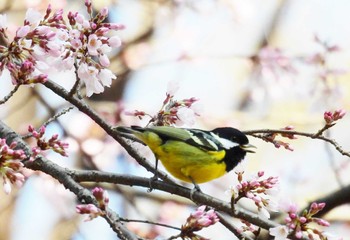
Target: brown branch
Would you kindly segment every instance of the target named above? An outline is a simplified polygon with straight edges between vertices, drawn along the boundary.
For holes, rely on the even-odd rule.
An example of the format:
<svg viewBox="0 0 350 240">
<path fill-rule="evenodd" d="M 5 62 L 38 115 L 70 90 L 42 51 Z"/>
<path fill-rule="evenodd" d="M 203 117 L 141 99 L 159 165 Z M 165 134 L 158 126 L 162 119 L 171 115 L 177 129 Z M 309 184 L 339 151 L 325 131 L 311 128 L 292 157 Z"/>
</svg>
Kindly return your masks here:
<svg viewBox="0 0 350 240">
<path fill-rule="evenodd" d="M 9 92 L 11 93 L 9 93 L 1 100 L 0 101 L 0 105 L 1 105 L 7 102 L 18 90 L 21 85 L 19 84 L 17 85 L 15 85 L 14 89 Z"/>
<path fill-rule="evenodd" d="M 147 170 L 155 174 L 155 167 L 151 164 L 145 158 L 138 154 L 138 152 L 125 140 L 122 137 L 115 129 L 106 122 L 89 106 L 82 100 L 70 95 L 66 90 L 57 84 L 51 81 L 47 81 L 44 85 L 52 91 L 69 102 L 92 119 L 96 123 L 108 134 L 118 142 L 122 146 L 123 146 L 130 156 L 131 156 L 141 165 Z M 167 174 L 158 170 L 158 176 L 165 181 L 175 183 L 175 181 L 170 179 Z"/>
<path fill-rule="evenodd" d="M 153 188 L 189 199 L 192 196 L 193 201 L 200 205 L 205 205 L 213 207 L 217 211 L 221 211 L 235 217 L 244 219 L 250 222 L 255 225 L 259 226 L 265 229 L 277 226 L 273 221 L 267 220 L 262 219 L 256 215 L 241 208 L 236 207 L 234 213 L 232 210 L 230 204 L 221 200 L 215 198 L 209 195 L 197 191 L 193 193 L 192 189 L 191 189 L 175 184 L 168 183 L 163 181 L 155 180 L 152 184 Z M 149 178 L 147 178 L 129 175 L 109 173 L 97 171 L 77 170 L 70 170 L 70 174 L 72 178 L 78 182 L 102 182 L 119 184 L 133 186 L 149 187 Z"/>
<path fill-rule="evenodd" d="M 344 187 L 329 194 L 328 195 L 313 201 L 319 203 L 323 202 L 326 204 L 322 211 L 318 212 L 315 216 L 316 217 L 321 217 L 323 216 L 331 210 L 335 208 L 344 204 L 349 204 L 350 202 L 350 185 L 348 185 Z"/>
<path fill-rule="evenodd" d="M 29 146 L 23 141 L 21 137 L 1 121 L 0 122 L 0 138 L 5 138 L 9 144 L 10 143 L 16 141 L 18 149 L 22 149 L 26 154 L 28 156 L 28 160 L 24 160 L 25 167 L 33 170 L 37 170 L 45 173 L 51 176 L 57 180 L 67 189 L 68 189 L 75 194 L 80 202 L 85 203 L 90 203 L 98 205 L 96 200 L 92 194 L 89 190 L 83 187 L 74 179 L 71 176 L 68 169 L 62 167 L 39 155 L 34 161 L 29 161 L 29 157 L 31 154 L 31 150 Z M 110 226 L 117 234 L 119 238 L 127 240 L 130 239 L 139 239 L 131 232 L 120 222 L 117 214 L 108 208 L 106 211 L 108 213 L 104 217 Z"/>
</svg>

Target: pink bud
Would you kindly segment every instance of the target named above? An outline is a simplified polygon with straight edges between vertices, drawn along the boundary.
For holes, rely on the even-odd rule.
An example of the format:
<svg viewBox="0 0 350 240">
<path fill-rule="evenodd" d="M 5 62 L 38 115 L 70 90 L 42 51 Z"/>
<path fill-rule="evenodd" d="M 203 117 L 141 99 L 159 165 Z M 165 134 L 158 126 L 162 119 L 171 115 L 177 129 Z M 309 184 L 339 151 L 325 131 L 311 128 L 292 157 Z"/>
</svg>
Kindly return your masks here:
<svg viewBox="0 0 350 240">
<path fill-rule="evenodd" d="M 318 203 L 318 209 L 321 210 L 325 207 L 326 203 L 322 202 L 323 203 Z"/>
<path fill-rule="evenodd" d="M 302 223 L 304 223 L 308 220 L 304 217 L 300 217 L 299 221 Z"/>
<path fill-rule="evenodd" d="M 330 226 L 330 223 L 327 221 L 323 219 L 317 218 L 313 218 L 314 221 L 321 226 L 325 226 L 326 227 Z"/>
<path fill-rule="evenodd" d="M 102 17 L 106 17 L 108 14 L 108 9 L 109 8 L 105 7 L 101 9 L 100 13 Z"/>
<path fill-rule="evenodd" d="M 326 111 L 325 113 L 324 111 L 324 120 L 325 120 L 327 124 L 329 124 L 333 122 L 333 115 L 330 111 Z"/>
<path fill-rule="evenodd" d="M 39 130 L 39 132 L 42 136 L 45 132 L 46 130 L 46 127 L 45 126 L 41 126 Z"/>
<path fill-rule="evenodd" d="M 294 130 L 295 127 L 290 125 L 287 126 L 283 128 L 286 130 Z"/>
<path fill-rule="evenodd" d="M 120 38 L 118 36 L 114 36 L 108 39 L 108 43 L 110 47 L 115 48 L 120 47 L 122 43 Z"/>
<path fill-rule="evenodd" d="M 28 131 L 31 132 L 33 132 L 35 130 L 33 126 L 31 125 L 28 126 Z"/>
<path fill-rule="evenodd" d="M 299 239 L 302 238 L 302 234 L 303 235 L 301 231 L 300 230 L 295 233 L 295 237 Z"/>
<path fill-rule="evenodd" d="M 338 109 L 340 110 L 336 110 L 333 114 L 333 116 L 334 120 L 338 120 L 344 117 L 346 113 L 346 111 L 342 109 Z"/>
<path fill-rule="evenodd" d="M 108 67 L 110 65 L 110 61 L 107 55 L 105 54 L 101 54 L 99 57 L 99 61 L 102 66 L 104 67 Z"/>
<path fill-rule="evenodd" d="M 315 202 L 313 202 L 310 207 L 310 210 L 318 210 L 318 204 Z"/>
</svg>

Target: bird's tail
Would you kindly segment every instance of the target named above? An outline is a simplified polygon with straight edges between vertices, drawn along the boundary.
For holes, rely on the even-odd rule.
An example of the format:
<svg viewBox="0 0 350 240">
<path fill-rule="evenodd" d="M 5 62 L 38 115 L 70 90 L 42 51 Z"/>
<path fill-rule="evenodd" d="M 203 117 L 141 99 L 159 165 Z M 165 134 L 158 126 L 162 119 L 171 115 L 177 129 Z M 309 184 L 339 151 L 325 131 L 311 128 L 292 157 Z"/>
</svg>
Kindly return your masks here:
<svg viewBox="0 0 350 240">
<path fill-rule="evenodd" d="M 145 145 L 145 144 L 142 140 L 142 132 L 146 131 L 145 130 L 144 128 L 137 126 L 126 127 L 124 126 L 119 126 L 115 128 L 123 138 L 124 137 L 133 141 L 135 141 Z"/>
<path fill-rule="evenodd" d="M 137 126 L 126 127 L 124 126 L 119 126 L 115 129 L 122 134 L 134 134 L 138 132 L 143 132 L 144 130 L 144 128 Z"/>
</svg>

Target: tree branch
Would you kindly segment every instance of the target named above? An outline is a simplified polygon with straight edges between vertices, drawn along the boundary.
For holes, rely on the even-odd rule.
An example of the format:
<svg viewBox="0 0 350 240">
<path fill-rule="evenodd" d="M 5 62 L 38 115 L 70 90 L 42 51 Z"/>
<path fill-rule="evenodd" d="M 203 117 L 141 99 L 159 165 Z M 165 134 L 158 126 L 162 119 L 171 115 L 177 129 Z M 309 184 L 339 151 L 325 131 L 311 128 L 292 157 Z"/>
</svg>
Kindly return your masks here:
<svg viewBox="0 0 350 240">
<path fill-rule="evenodd" d="M 231 216 L 244 219 L 250 222 L 255 225 L 259 226 L 265 229 L 269 229 L 271 227 L 275 227 L 278 225 L 270 220 L 260 219 L 257 215 L 247 211 L 238 207 L 235 207 L 235 211 L 233 213 L 229 203 L 215 198 L 209 195 L 197 191 L 192 194 L 193 201 L 199 205 L 205 205 L 213 207 L 217 211 L 221 211 L 226 213 Z M 70 170 L 70 176 L 78 182 L 102 182 L 119 184 L 133 186 L 149 187 L 149 178 L 140 177 L 136 176 L 121 174 L 109 173 L 97 171 L 79 170 Z M 157 181 L 152 182 L 152 187 L 159 190 L 180 196 L 185 198 L 190 199 L 192 191 L 193 190 L 179 185 L 156 180 Z"/>
<path fill-rule="evenodd" d="M 131 156 L 142 166 L 148 171 L 155 173 L 155 167 L 147 161 L 144 157 L 140 156 L 136 150 L 124 139 L 122 137 L 115 129 L 101 118 L 99 116 L 95 111 L 91 108 L 82 100 L 70 95 L 66 90 L 57 84 L 51 81 L 48 81 L 43 84 L 52 91 L 64 99 L 72 104 L 88 116 L 103 129 L 122 146 L 123 146 L 130 156 Z M 158 176 L 165 181 L 172 183 L 177 183 L 171 179 L 167 174 L 163 172 L 158 170 Z"/>
<path fill-rule="evenodd" d="M 323 216 L 331 210 L 341 205 L 350 203 L 350 185 L 348 185 L 327 195 L 321 198 L 315 200 L 312 202 L 319 202 L 317 203 L 323 202 L 326 204 L 322 211 L 318 212 L 315 216 L 316 217 L 321 217 Z"/>
<path fill-rule="evenodd" d="M 83 203 L 91 203 L 97 206 L 97 202 L 92 194 L 88 189 L 84 188 L 76 181 L 71 177 L 67 168 L 64 168 L 52 162 L 44 157 L 39 155 L 34 161 L 30 161 L 29 158 L 31 155 L 31 150 L 29 146 L 23 141 L 21 137 L 1 121 L 0 122 L 0 138 L 5 138 L 8 144 L 15 141 L 17 142 L 17 149 L 21 149 L 25 152 L 28 157 L 28 159 L 24 161 L 25 167 L 33 170 L 37 170 L 45 173 L 51 176 L 60 182 L 64 187 L 72 192 L 77 196 L 79 201 Z M 138 238 L 131 232 L 120 222 L 117 214 L 109 209 L 106 210 L 107 213 L 104 217 L 110 226 L 117 234 L 119 238 L 127 240 L 129 239 L 133 239 L 137 240 Z"/>
</svg>

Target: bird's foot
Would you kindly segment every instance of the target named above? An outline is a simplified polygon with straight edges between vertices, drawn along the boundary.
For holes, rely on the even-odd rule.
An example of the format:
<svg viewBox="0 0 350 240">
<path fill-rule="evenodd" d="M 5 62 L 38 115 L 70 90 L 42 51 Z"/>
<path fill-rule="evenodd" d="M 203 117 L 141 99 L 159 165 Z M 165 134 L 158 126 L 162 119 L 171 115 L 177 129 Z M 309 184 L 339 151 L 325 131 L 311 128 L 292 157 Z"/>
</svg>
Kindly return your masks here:
<svg viewBox="0 0 350 240">
<path fill-rule="evenodd" d="M 152 186 L 154 182 L 158 180 L 158 177 L 156 173 L 154 176 L 149 179 L 149 190 L 148 188 L 147 192 L 152 192 L 153 191 L 153 187 Z"/>
<path fill-rule="evenodd" d="M 194 201 L 193 198 L 194 193 L 198 192 L 201 193 L 202 193 L 201 189 L 200 189 L 199 185 L 194 182 L 193 181 L 194 187 L 191 191 L 190 194 L 190 198 L 193 202 Z"/>
</svg>

